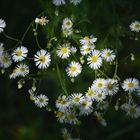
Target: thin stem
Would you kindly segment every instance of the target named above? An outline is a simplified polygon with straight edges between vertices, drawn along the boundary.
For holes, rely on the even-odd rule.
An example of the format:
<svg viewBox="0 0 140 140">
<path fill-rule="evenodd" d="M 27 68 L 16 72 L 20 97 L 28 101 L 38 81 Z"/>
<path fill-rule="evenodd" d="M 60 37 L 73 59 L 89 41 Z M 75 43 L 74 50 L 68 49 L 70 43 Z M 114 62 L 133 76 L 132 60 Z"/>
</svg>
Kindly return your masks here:
<svg viewBox="0 0 140 140">
<path fill-rule="evenodd" d="M 14 41 L 19 42 L 19 40 L 10 36 L 5 33 L 3 33 L 3 34 L 6 38 Z"/>
<path fill-rule="evenodd" d="M 37 35 L 35 35 L 35 39 L 38 47 L 40 49 L 42 49 L 39 43 Z"/>
<path fill-rule="evenodd" d="M 107 78 L 109 78 L 109 76 L 107 76 L 104 72 L 99 69 L 97 70 Z"/>
</svg>

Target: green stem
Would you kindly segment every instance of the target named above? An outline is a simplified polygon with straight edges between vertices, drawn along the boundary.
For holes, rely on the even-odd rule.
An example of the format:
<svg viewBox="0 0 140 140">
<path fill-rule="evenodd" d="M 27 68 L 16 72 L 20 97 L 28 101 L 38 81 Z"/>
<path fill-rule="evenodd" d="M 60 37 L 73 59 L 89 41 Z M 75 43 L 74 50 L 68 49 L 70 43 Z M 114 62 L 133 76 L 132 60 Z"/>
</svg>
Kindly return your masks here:
<svg viewBox="0 0 140 140">
<path fill-rule="evenodd" d="M 9 39 L 14 41 L 19 42 L 19 40 L 10 36 L 5 33 L 3 33 L 4 36 Z"/>
<path fill-rule="evenodd" d="M 42 49 L 39 43 L 37 35 L 35 35 L 35 39 L 38 47 L 40 49 Z"/>
</svg>

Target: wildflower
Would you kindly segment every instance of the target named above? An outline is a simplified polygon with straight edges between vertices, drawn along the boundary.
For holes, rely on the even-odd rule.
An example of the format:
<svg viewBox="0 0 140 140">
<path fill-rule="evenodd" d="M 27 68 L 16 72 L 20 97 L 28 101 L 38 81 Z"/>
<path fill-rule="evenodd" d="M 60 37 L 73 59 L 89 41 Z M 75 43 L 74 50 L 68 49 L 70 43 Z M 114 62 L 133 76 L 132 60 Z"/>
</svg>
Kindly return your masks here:
<svg viewBox="0 0 140 140">
<path fill-rule="evenodd" d="M 12 56 L 12 57 L 14 61 L 14 62 L 18 62 L 24 60 L 27 56 L 28 51 L 26 47 L 22 46 L 20 47 L 19 47 L 13 51 Z"/>
<path fill-rule="evenodd" d="M 84 44 L 86 45 L 82 45 L 80 49 L 81 54 L 85 56 L 85 55 L 89 54 L 92 50 L 93 52 L 93 50 L 95 47 L 95 45 L 90 45 Z"/>
<path fill-rule="evenodd" d="M 139 81 L 135 78 L 128 78 L 126 79 L 125 79 L 122 85 L 122 88 L 125 90 L 123 91 L 133 92 L 140 88 L 140 86 Z"/>
<path fill-rule="evenodd" d="M 95 41 L 96 43 L 97 39 L 98 38 L 95 38 L 91 35 L 90 37 L 86 36 L 84 38 L 80 39 L 81 46 L 82 45 L 93 45 Z"/>
<path fill-rule="evenodd" d="M 49 67 L 51 60 L 51 58 L 50 53 L 49 53 L 45 50 L 41 50 L 37 52 L 34 56 L 35 58 L 34 59 L 36 66 L 38 66 L 39 69 L 45 69 Z"/>
<path fill-rule="evenodd" d="M 68 75 L 68 76 L 72 77 L 76 77 L 81 73 L 82 69 L 82 67 L 80 63 L 78 62 L 72 61 L 67 68 L 66 71 Z"/>
<path fill-rule="evenodd" d="M 70 4 L 71 3 L 76 6 L 76 5 L 80 4 L 82 0 L 70 0 Z"/>
<path fill-rule="evenodd" d="M 108 62 L 112 62 L 115 58 L 116 57 L 114 53 L 113 54 L 113 50 L 107 49 L 105 49 L 102 51 L 102 55 L 101 55 L 103 59 L 107 61 Z"/>
<path fill-rule="evenodd" d="M 140 31 L 140 22 L 139 21 L 135 21 L 131 23 L 129 27 L 130 27 L 131 31 L 138 32 Z"/>
<path fill-rule="evenodd" d="M 36 105 L 40 108 L 45 107 L 48 105 L 48 99 L 49 101 L 48 97 L 42 94 L 41 94 L 37 96 L 34 101 Z"/>
<path fill-rule="evenodd" d="M 70 48 L 70 44 L 68 43 L 67 43 L 63 44 L 63 45 L 58 47 L 57 50 L 57 56 L 63 59 L 67 59 L 70 55 L 70 51 L 71 53 Z"/>
<path fill-rule="evenodd" d="M 91 52 L 93 53 L 92 54 L 88 56 L 87 60 L 90 68 L 95 69 L 95 70 L 100 68 L 102 64 L 102 58 L 99 56 L 101 55 L 100 51 L 96 50 L 95 50 Z"/>
<path fill-rule="evenodd" d="M 62 26 L 62 30 L 67 29 L 68 30 L 72 28 L 73 24 L 70 18 L 65 18 L 63 21 Z"/>
<path fill-rule="evenodd" d="M 47 17 L 40 17 L 42 18 L 37 18 L 35 19 L 35 23 L 37 23 L 43 26 L 46 26 L 44 25 L 48 24 L 49 20 L 48 21 Z"/>
<path fill-rule="evenodd" d="M 5 68 L 7 68 L 11 66 L 12 62 L 10 55 L 6 52 L 3 52 L 0 56 L 0 67 Z"/>
</svg>

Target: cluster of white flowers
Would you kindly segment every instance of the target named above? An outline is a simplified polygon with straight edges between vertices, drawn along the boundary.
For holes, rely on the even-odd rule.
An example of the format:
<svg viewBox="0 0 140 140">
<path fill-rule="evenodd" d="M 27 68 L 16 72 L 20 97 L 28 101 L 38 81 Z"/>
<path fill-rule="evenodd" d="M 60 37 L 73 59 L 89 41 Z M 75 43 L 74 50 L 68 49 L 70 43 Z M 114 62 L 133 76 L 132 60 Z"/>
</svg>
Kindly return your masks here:
<svg viewBox="0 0 140 140">
<path fill-rule="evenodd" d="M 66 0 L 52 0 L 53 4 L 57 6 L 65 5 L 66 4 Z M 76 5 L 80 4 L 82 0 L 69 0 L 70 3 L 76 6 Z"/>
<path fill-rule="evenodd" d="M 127 103 L 119 104 L 119 100 L 116 103 L 115 109 L 117 110 L 119 107 L 126 112 L 126 114 L 134 118 L 140 117 L 140 108 L 133 99 L 134 94 L 140 97 L 140 83 L 138 79 L 134 78 L 126 78 L 123 82 L 117 75 L 116 71 L 117 65 L 115 68 L 115 72 L 112 78 L 104 73 L 100 68 L 104 68 L 104 63 L 116 65 L 116 56 L 115 51 L 109 48 L 105 48 L 101 50 L 95 46 L 95 42 L 98 40 L 93 35 L 87 36 L 77 39 L 77 45 L 76 47 L 73 46 L 74 42 L 67 40 L 70 38 L 66 38 L 57 42 L 56 47 L 50 49 L 49 47 L 44 49 L 38 45 L 40 50 L 38 50 L 36 54 L 34 54 L 32 58 L 29 58 L 29 52 L 26 46 L 19 46 L 19 41 L 16 48 L 7 52 L 3 46 L 3 43 L 0 43 L 0 68 L 5 69 L 11 66 L 13 61 L 14 69 L 12 67 L 12 72 L 9 79 L 22 78 L 17 82 L 20 89 L 27 79 L 31 80 L 32 78 L 33 82 L 36 77 L 30 77 L 29 60 L 33 61 L 38 69 L 37 70 L 37 76 L 40 76 L 42 71 L 45 73 L 48 68 L 55 63 L 57 65 L 58 77 L 61 78 L 61 74 L 58 70 L 58 64 L 59 62 L 58 57 L 64 63 L 65 69 L 65 73 L 71 78 L 71 82 L 75 78 L 81 74 L 82 75 L 84 67 L 89 66 L 95 73 L 95 78 L 92 83 L 85 92 L 81 93 L 76 93 L 64 95 L 60 95 L 56 101 L 56 110 L 54 111 L 59 122 L 62 123 L 67 123 L 73 125 L 79 124 L 81 116 L 94 115 L 99 122 L 104 126 L 108 125 L 106 121 L 103 117 L 104 113 L 102 112 L 108 108 L 110 99 L 120 91 L 125 94 L 127 99 Z M 46 95 L 41 94 L 39 95 L 35 94 L 36 88 L 34 83 L 32 87 L 29 91 L 30 99 L 34 101 L 35 105 L 40 108 L 47 107 L 49 99 Z M 61 28 L 64 35 L 66 37 L 70 36 L 73 32 L 73 21 L 69 18 L 64 18 Z M 44 26 L 48 24 L 49 20 L 45 17 L 36 18 L 34 23 L 35 27 L 35 31 L 37 32 L 37 24 Z M 131 30 L 136 32 L 140 32 L 140 24 L 137 20 L 130 25 Z M 74 140 L 65 128 L 63 131 L 63 139 Z M 54 5 L 62 5 L 66 3 L 65 0 L 53 0 Z M 4 20 L 0 19 L 0 32 L 2 32 L 6 25 Z M 76 5 L 82 1 L 80 0 L 70 0 L 70 3 Z M 60 79 L 62 86 L 64 85 L 62 81 L 64 79 Z M 49 42 L 53 46 L 51 38 Z M 65 93 L 66 89 L 64 90 L 65 87 L 62 87 Z M 78 47 L 79 43 L 81 47 Z"/>
<path fill-rule="evenodd" d="M 73 32 L 73 28 L 71 27 L 73 27 L 73 23 L 71 19 L 67 17 L 68 18 L 63 19 L 62 28 L 62 32 L 65 37 L 66 37 L 70 36 Z"/>
</svg>

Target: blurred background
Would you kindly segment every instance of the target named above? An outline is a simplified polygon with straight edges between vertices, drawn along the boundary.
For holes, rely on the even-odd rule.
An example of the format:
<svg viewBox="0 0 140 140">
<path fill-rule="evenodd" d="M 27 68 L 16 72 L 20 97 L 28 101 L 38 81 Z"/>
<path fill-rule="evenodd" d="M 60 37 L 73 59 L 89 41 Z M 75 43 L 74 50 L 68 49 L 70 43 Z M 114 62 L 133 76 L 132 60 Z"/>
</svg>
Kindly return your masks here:
<svg viewBox="0 0 140 140">
<path fill-rule="evenodd" d="M 140 20 L 140 0 L 85 0 L 78 6 L 67 5 L 59 9 L 66 17 L 71 14 L 75 15 L 76 20 L 81 19 L 82 22 L 80 23 L 83 28 L 81 29 L 84 33 L 89 35 L 92 34 L 98 38 L 97 46 L 101 48 L 108 47 L 113 48 L 117 48 L 118 50 L 119 63 L 123 62 L 126 57 L 133 53 L 135 57 L 135 61 L 131 61 L 130 56 L 119 68 L 119 76 L 123 79 L 127 77 L 135 77 L 140 78 L 140 34 L 135 34 L 130 31 L 129 26 L 130 23 L 135 20 Z M 28 82 L 23 89 L 19 90 L 17 88 L 17 81 L 9 80 L 8 74 L 0 75 L 0 140 L 5 140 L 9 139 L 14 140 L 62 140 L 60 128 L 63 128 L 57 121 L 53 113 L 49 113 L 44 109 L 40 109 L 35 106 L 34 103 L 29 100 L 28 89 Z M 81 126 L 79 128 L 79 132 L 83 140 L 123 140 L 127 139 L 136 140 L 140 140 L 140 119 L 133 120 L 120 111 L 116 112 L 112 106 L 110 106 L 106 114 L 106 119 L 108 124 L 106 128 L 102 126 L 92 117 L 83 118 Z M 35 0 L 37 1 L 27 0 L 1 0 L 0 9 L 0 18 L 3 18 L 7 22 L 6 33 L 14 37 L 21 38 L 26 29 L 33 19 L 35 19 L 38 14 L 47 9 L 51 13 L 55 11 L 55 6 L 51 4 L 51 0 Z M 47 75 L 48 76 L 41 81 L 41 89 L 44 93 L 46 87 L 50 98 L 56 98 L 60 91 L 60 85 L 56 74 L 50 70 Z M 91 81 L 91 77 L 87 77 L 86 72 L 82 80 L 84 80 L 83 86 L 70 84 L 67 86 L 74 87 L 68 91 L 72 92 L 75 90 L 80 91 L 86 89 Z M 29 47 L 30 51 L 36 50 L 35 49 L 36 44 L 32 34 L 29 33 L 23 42 L 24 45 Z M 0 42 L 4 42 L 6 50 L 10 48 L 16 43 L 0 36 Z"/>
</svg>

